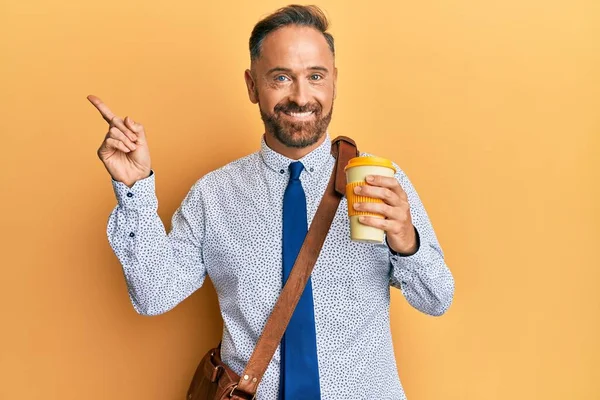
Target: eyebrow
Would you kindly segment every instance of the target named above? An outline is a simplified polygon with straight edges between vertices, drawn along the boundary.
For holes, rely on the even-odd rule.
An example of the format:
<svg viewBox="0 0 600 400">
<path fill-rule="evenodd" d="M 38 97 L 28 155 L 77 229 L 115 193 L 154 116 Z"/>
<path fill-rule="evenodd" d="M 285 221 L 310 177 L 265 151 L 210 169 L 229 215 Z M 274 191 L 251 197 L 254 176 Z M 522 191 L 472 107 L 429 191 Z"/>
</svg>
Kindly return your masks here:
<svg viewBox="0 0 600 400">
<path fill-rule="evenodd" d="M 288 73 L 293 72 L 292 69 L 288 68 L 280 67 L 274 67 L 267 72 L 268 75 L 273 73 L 274 72 L 286 72 Z M 315 71 L 321 71 L 327 73 L 330 71 L 325 67 L 323 66 L 312 66 L 307 69 Z"/>
</svg>

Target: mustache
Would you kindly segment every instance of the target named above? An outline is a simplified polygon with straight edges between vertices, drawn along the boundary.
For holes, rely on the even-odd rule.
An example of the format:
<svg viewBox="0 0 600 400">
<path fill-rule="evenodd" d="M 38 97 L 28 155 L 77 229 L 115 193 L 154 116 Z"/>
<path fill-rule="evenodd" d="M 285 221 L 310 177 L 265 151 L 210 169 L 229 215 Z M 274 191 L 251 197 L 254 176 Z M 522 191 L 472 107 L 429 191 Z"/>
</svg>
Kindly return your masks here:
<svg viewBox="0 0 600 400">
<path fill-rule="evenodd" d="M 300 106 L 294 102 L 288 102 L 286 103 L 279 104 L 274 107 L 274 111 L 277 113 L 281 112 L 288 113 L 296 113 L 313 112 L 316 114 L 320 114 L 322 107 L 317 103 L 308 103 L 304 106 Z"/>
</svg>

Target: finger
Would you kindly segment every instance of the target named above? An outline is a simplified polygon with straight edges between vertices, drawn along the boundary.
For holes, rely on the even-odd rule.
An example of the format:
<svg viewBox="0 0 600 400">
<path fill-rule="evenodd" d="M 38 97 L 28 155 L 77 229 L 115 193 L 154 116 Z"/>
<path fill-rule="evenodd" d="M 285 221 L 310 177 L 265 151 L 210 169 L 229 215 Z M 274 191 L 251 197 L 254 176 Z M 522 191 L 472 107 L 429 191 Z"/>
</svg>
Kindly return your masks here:
<svg viewBox="0 0 600 400">
<path fill-rule="evenodd" d="M 359 221 L 361 224 L 381 229 L 387 232 L 394 232 L 394 226 L 399 224 L 398 222 L 391 220 L 376 217 L 368 216 L 360 216 Z"/>
<path fill-rule="evenodd" d="M 401 217 L 402 213 L 402 209 L 398 207 L 392 207 L 384 203 L 354 203 L 353 208 L 358 211 L 378 214 L 382 215 L 386 218 L 390 219 L 399 220 L 404 219 Z"/>
<path fill-rule="evenodd" d="M 403 199 L 396 192 L 389 188 L 376 186 L 365 185 L 363 186 L 356 186 L 354 189 L 355 194 L 366 197 L 374 198 L 383 200 L 387 204 L 393 206 L 398 206 L 402 204 Z"/>
<path fill-rule="evenodd" d="M 127 128 L 124 123 L 123 120 L 118 117 L 114 117 L 111 121 L 111 126 L 118 128 L 118 129 L 126 135 L 129 139 L 130 140 L 134 142 L 138 139 L 136 135 Z"/>
<path fill-rule="evenodd" d="M 116 127 L 111 127 L 107 136 L 110 138 L 118 140 L 122 142 L 131 150 L 136 150 L 136 145 L 121 131 L 117 128 Z"/>
<path fill-rule="evenodd" d="M 115 116 L 115 114 L 103 103 L 101 99 L 96 96 L 92 95 L 88 95 L 87 98 L 94 106 L 100 113 L 107 123 L 108 121 L 109 125 L 111 121 Z"/>
<path fill-rule="evenodd" d="M 371 175 L 366 177 L 366 182 L 370 185 L 388 188 L 396 193 L 401 197 L 406 195 L 403 189 L 395 177 L 389 177 L 378 175 Z"/>
<path fill-rule="evenodd" d="M 125 153 L 128 153 L 132 151 L 122 142 L 116 139 L 111 138 L 107 138 L 105 141 L 107 150 L 108 149 L 114 149 L 119 150 Z"/>
<path fill-rule="evenodd" d="M 145 138 L 145 134 L 144 130 L 143 125 L 138 123 L 134 121 L 131 117 L 127 116 L 124 121 L 126 126 L 140 137 L 143 139 Z"/>
</svg>

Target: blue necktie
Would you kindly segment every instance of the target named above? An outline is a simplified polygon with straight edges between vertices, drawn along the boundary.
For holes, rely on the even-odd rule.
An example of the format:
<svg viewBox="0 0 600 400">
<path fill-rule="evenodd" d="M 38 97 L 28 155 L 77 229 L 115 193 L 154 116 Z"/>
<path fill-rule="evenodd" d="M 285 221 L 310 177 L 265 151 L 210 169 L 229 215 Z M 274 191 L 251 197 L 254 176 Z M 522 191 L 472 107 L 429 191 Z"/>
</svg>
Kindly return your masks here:
<svg viewBox="0 0 600 400">
<path fill-rule="evenodd" d="M 320 392 L 316 342 L 316 337 L 311 279 L 309 279 L 282 339 L 281 346 L 281 363 L 280 398 L 286 400 L 320 400 Z M 301 162 L 294 162 L 289 165 L 290 179 L 284 195 L 283 204 L 283 283 L 284 285 L 295 262 L 308 230 L 307 218 L 306 197 L 299 178 L 304 167 Z"/>
</svg>

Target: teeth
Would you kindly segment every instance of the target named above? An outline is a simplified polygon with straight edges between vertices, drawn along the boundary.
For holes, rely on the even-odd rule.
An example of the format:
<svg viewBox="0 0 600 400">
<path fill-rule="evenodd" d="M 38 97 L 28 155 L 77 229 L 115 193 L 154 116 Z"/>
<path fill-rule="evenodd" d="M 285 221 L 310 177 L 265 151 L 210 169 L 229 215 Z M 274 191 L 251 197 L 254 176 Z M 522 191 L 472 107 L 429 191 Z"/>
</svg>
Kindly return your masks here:
<svg viewBox="0 0 600 400">
<path fill-rule="evenodd" d="M 300 113 L 291 112 L 290 115 L 294 117 L 304 117 L 308 116 L 312 114 L 312 112 L 308 112 Z"/>
</svg>

